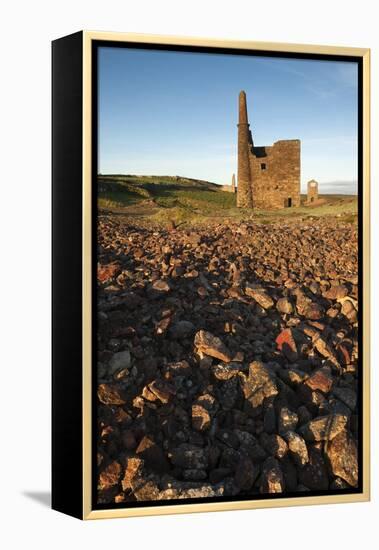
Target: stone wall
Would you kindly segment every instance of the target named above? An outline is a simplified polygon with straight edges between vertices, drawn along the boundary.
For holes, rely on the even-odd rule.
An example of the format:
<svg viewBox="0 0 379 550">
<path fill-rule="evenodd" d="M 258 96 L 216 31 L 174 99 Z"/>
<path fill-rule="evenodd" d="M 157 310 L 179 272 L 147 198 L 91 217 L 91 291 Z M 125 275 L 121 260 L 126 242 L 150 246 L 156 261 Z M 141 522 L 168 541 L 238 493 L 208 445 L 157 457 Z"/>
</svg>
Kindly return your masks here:
<svg viewBox="0 0 379 550">
<path fill-rule="evenodd" d="M 318 183 L 317 181 L 313 179 L 308 182 L 307 187 L 307 203 L 313 203 L 318 201 Z"/>
<path fill-rule="evenodd" d="M 250 154 L 250 161 L 251 183 L 253 202 L 254 207 L 260 209 L 271 209 L 300 206 L 300 140 L 280 140 L 271 146 L 263 147 L 253 147 Z"/>
</svg>

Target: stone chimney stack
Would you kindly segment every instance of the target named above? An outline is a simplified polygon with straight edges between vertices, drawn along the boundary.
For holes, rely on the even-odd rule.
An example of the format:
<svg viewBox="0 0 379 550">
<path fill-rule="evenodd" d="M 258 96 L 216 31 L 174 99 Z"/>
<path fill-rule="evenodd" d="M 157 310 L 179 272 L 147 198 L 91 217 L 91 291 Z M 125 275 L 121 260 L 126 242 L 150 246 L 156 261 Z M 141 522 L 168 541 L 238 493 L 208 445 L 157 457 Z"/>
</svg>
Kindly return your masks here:
<svg viewBox="0 0 379 550">
<path fill-rule="evenodd" d="M 239 95 L 239 112 L 238 135 L 238 178 L 237 201 L 237 206 L 243 208 L 253 208 L 253 203 L 251 185 L 250 169 L 249 150 L 251 143 L 251 137 L 248 120 L 246 100 L 246 95 L 244 91 L 241 91 Z"/>
<path fill-rule="evenodd" d="M 236 188 L 236 182 L 235 175 L 233 172 L 232 178 L 232 182 L 231 186 L 232 188 L 232 192 L 234 192 L 235 194 Z"/>
</svg>

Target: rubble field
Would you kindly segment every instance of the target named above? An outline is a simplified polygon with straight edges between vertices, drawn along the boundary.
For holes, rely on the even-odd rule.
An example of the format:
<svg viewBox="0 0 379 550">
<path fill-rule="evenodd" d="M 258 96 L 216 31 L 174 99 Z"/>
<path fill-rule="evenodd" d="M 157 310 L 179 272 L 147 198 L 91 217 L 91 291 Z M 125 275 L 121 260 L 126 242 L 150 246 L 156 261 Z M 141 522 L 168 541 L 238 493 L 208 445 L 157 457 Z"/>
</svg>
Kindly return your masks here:
<svg viewBox="0 0 379 550">
<path fill-rule="evenodd" d="M 269 493 L 300 493 L 348 489 L 358 487 L 358 330 L 358 266 L 356 225 L 332 218 L 302 219 L 279 223 L 227 222 L 193 228 L 155 227 L 125 215 L 105 214 L 98 217 L 97 314 L 97 502 L 101 504 L 211 497 L 246 497 Z"/>
</svg>

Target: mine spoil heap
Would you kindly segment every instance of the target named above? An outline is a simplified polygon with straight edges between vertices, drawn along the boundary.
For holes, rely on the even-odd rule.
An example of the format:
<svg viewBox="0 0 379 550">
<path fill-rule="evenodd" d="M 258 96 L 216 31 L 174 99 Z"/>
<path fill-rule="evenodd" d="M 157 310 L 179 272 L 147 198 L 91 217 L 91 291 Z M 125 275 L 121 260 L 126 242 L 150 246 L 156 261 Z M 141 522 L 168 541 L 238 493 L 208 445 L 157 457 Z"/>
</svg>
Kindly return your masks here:
<svg viewBox="0 0 379 550">
<path fill-rule="evenodd" d="M 99 217 L 98 254 L 98 503 L 105 503 L 298 492 L 352 488 L 358 486 L 357 353 L 357 231 L 355 226 L 330 220 L 263 225 L 249 223 L 222 225 L 187 231 L 144 227 L 120 217 L 103 216 Z"/>
</svg>

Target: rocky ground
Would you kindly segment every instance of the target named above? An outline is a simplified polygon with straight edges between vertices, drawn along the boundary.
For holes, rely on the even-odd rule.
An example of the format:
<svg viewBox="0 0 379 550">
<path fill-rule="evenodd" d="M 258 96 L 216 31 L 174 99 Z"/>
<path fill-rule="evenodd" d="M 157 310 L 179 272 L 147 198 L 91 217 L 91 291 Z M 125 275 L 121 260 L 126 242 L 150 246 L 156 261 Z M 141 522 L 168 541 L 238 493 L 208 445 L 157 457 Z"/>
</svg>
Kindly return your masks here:
<svg viewBox="0 0 379 550">
<path fill-rule="evenodd" d="M 357 226 L 325 218 L 277 224 L 229 223 L 194 229 L 155 229 L 121 216 L 101 215 L 98 223 L 98 503 L 103 503 L 227 496 L 252 496 L 265 493 L 287 493 L 350 488 L 358 485 L 357 440 L 358 355 L 357 302 Z"/>
</svg>

